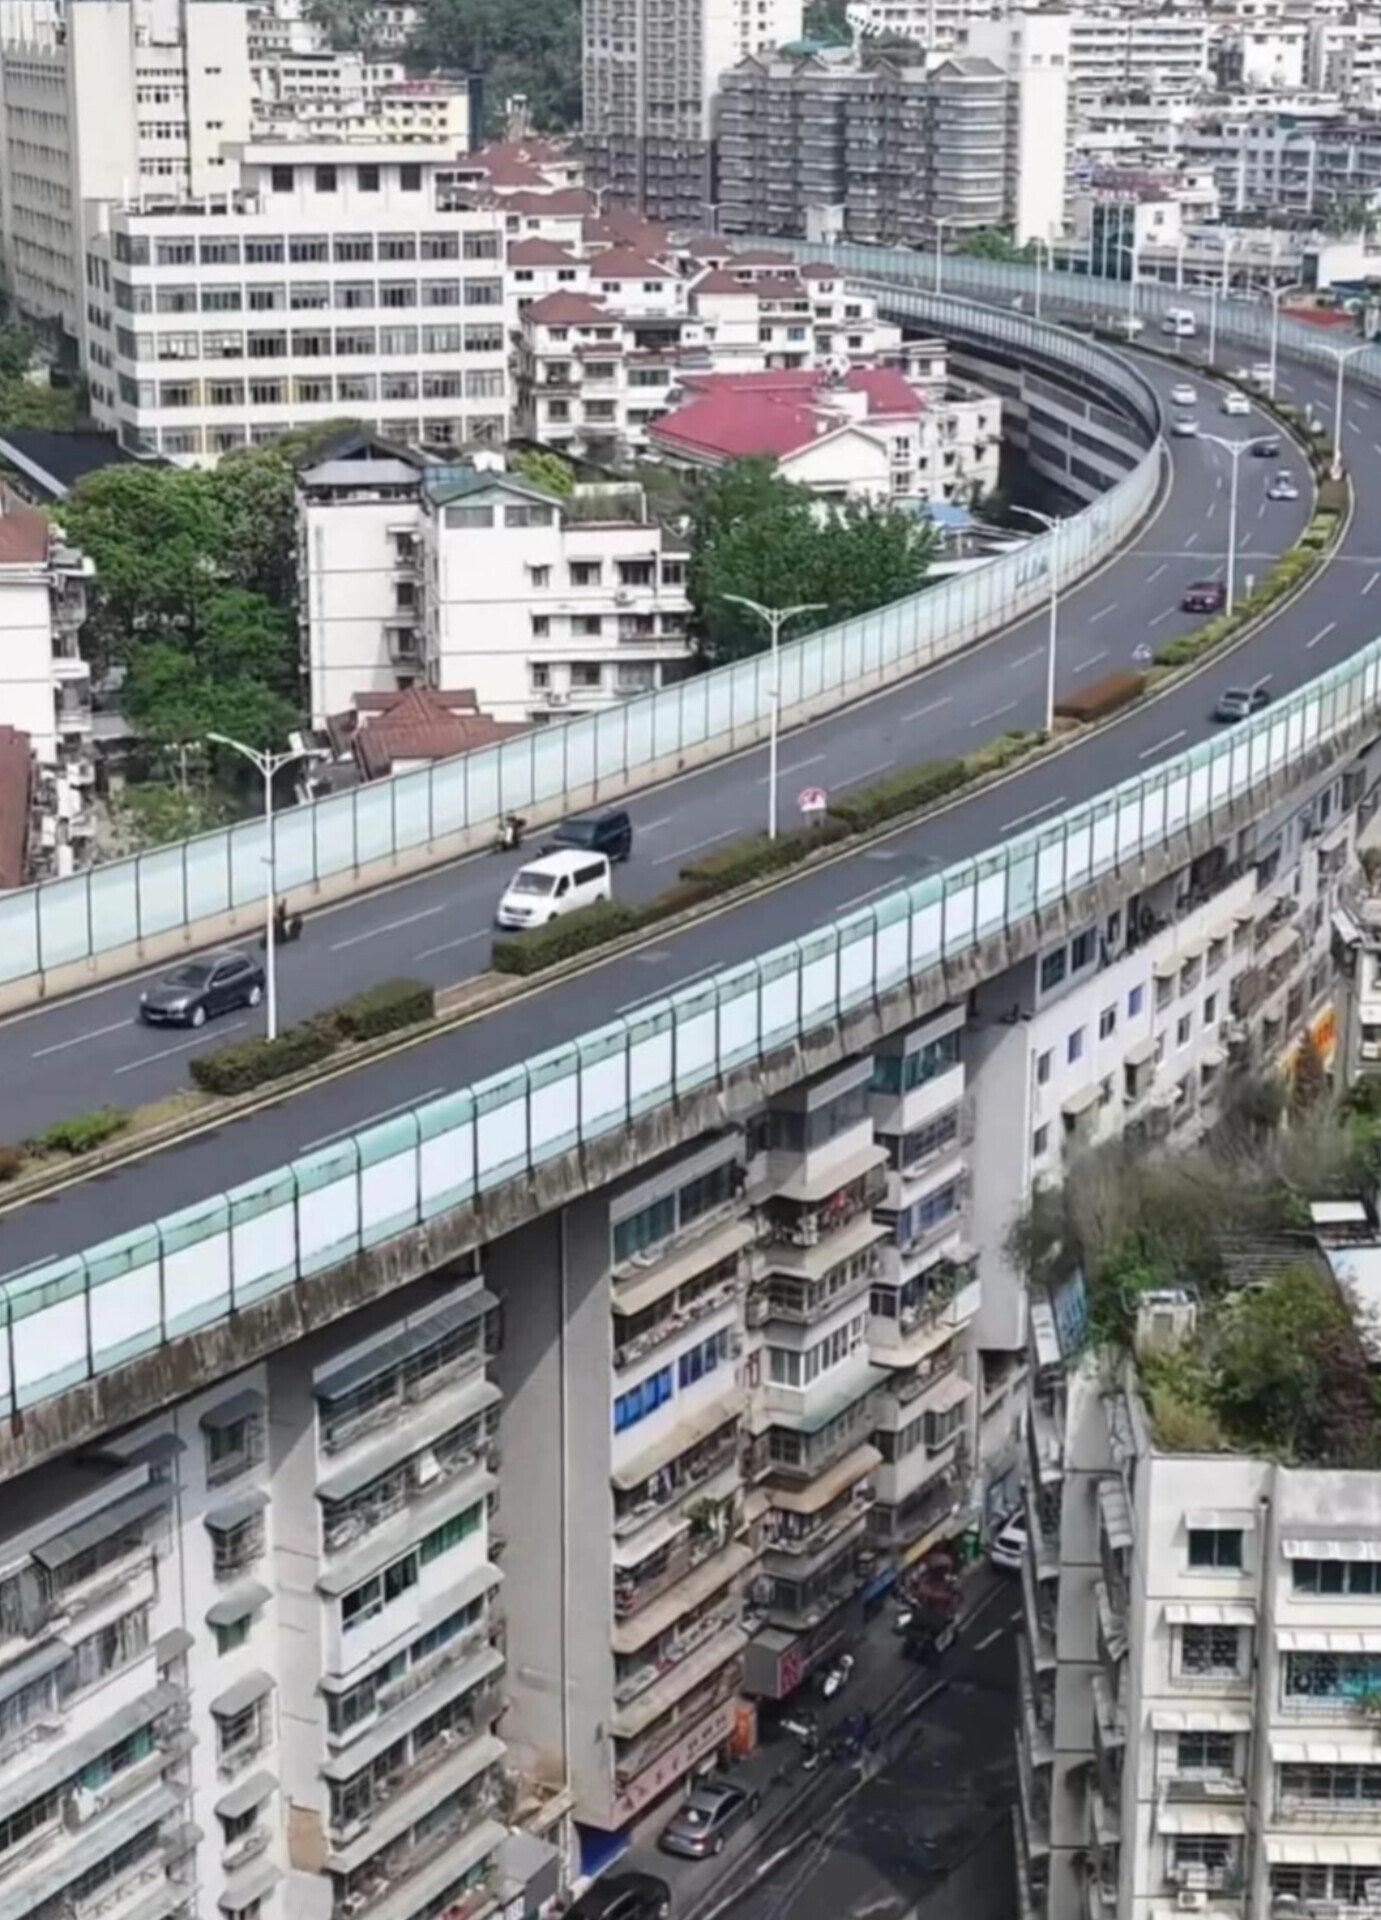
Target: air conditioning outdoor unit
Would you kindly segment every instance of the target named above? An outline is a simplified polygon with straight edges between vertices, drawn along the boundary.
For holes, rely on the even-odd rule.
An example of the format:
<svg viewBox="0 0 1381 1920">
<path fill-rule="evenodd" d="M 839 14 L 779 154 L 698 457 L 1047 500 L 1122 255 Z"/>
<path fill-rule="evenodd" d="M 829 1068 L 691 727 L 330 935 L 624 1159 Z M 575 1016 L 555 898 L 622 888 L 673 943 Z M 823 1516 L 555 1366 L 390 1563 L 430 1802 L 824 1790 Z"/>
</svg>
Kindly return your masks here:
<svg viewBox="0 0 1381 1920">
<path fill-rule="evenodd" d="M 1197 1890 L 1181 1890 L 1177 1897 L 1177 1909 L 1182 1912 L 1198 1912 L 1206 1909 L 1208 1902 L 1208 1892 Z"/>
</svg>

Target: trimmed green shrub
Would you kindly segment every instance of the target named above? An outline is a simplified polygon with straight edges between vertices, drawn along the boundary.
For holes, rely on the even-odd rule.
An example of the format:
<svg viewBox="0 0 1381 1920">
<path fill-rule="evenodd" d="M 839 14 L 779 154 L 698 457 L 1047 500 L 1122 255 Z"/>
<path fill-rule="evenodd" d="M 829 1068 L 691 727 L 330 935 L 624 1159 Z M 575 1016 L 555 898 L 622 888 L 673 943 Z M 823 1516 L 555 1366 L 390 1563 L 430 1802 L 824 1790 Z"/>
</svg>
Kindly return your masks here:
<svg viewBox="0 0 1381 1920">
<path fill-rule="evenodd" d="M 896 816 L 919 808 L 941 798 L 967 784 L 972 777 L 962 759 L 929 762 L 830 801 L 830 812 L 852 832 L 861 832 Z"/>
<path fill-rule="evenodd" d="M 334 1052 L 339 1036 L 322 1020 L 290 1028 L 272 1041 L 258 1036 L 193 1058 L 190 1063 L 191 1078 L 203 1091 L 222 1096 L 237 1095 L 318 1064 Z"/>
<path fill-rule="evenodd" d="M 1001 734 L 978 749 L 964 756 L 964 764 L 970 776 L 976 779 L 1000 770 L 1025 756 L 1044 740 L 1043 729 L 1013 729 Z"/>
<path fill-rule="evenodd" d="M 644 914 L 631 905 L 616 901 L 599 902 L 543 926 L 519 935 L 495 939 L 490 966 L 497 972 L 524 977 L 598 947 L 637 929 L 643 923 Z"/>
<path fill-rule="evenodd" d="M 709 893 L 725 891 L 799 864 L 819 842 L 808 829 L 781 833 L 775 840 L 763 834 L 734 841 L 690 860 L 680 868 L 680 880 L 699 886 Z"/>
<path fill-rule="evenodd" d="M 1303 418 L 1303 408 L 1297 403 L 1286 400 L 1280 400 L 1270 403 L 1270 411 L 1285 424 L 1293 426 Z"/>
<path fill-rule="evenodd" d="M 20 1147 L 12 1145 L 0 1145 L 0 1184 L 15 1179 L 23 1168 L 26 1158 L 24 1151 Z"/>
<path fill-rule="evenodd" d="M 76 1156 L 90 1152 L 128 1127 L 129 1115 L 121 1109 L 108 1105 L 53 1124 L 27 1143 L 31 1150 L 38 1152 L 63 1152 Z"/>
<path fill-rule="evenodd" d="M 356 1042 L 373 1038 L 433 1019 L 435 1010 L 435 989 L 427 983 L 403 979 L 394 979 L 379 983 L 331 1009 L 328 1016 L 342 1040 Z"/>
<path fill-rule="evenodd" d="M 1327 512 L 1332 513 L 1340 517 L 1345 513 L 1348 503 L 1348 484 L 1342 479 L 1335 480 L 1330 477 L 1320 479 L 1317 489 L 1317 509 L 1320 514 Z"/>
</svg>

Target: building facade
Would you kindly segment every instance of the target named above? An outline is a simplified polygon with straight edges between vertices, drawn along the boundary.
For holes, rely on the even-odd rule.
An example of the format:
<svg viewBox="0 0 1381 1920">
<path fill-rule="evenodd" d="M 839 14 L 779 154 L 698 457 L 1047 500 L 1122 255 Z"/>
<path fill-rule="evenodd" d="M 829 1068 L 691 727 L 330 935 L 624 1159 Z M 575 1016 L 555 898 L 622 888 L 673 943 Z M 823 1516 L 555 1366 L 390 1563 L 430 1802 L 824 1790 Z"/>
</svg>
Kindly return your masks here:
<svg viewBox="0 0 1381 1920">
<path fill-rule="evenodd" d="M 184 462 L 208 462 L 237 447 L 266 443 L 295 428 L 349 417 L 406 446 L 501 446 L 509 427 L 509 375 L 504 323 L 504 224 L 500 212 L 475 206 L 473 192 L 455 178 L 456 157 L 447 149 L 283 141 L 248 143 L 236 154 L 241 184 L 230 194 L 144 206 L 129 200 L 102 206 L 86 258 L 87 300 L 83 334 L 94 416 L 127 446 Z"/>
</svg>

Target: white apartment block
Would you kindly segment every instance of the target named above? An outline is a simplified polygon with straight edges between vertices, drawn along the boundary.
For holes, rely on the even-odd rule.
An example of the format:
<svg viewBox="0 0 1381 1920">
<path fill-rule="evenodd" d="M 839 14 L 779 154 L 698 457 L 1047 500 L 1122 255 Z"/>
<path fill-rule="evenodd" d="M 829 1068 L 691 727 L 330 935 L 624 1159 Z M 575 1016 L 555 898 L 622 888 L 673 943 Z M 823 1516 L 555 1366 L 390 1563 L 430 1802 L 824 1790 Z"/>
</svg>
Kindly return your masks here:
<svg viewBox="0 0 1381 1920">
<path fill-rule="evenodd" d="M 665 684 L 686 671 L 693 650 L 687 634 L 686 554 L 649 515 L 637 485 L 582 489 L 563 501 L 511 475 L 454 468 L 420 472 L 382 452 L 376 458 L 329 462 L 303 474 L 298 487 L 305 668 L 314 720 L 346 710 L 357 693 L 391 691 L 419 682 L 438 688 L 472 687 L 479 710 L 497 721 L 538 722 L 573 711 L 598 709 Z"/>
<path fill-rule="evenodd" d="M 1007 224 L 1016 244 L 1052 239 L 1062 231 L 1065 199 L 1065 157 L 1069 141 L 1071 97 L 1075 76 L 1074 34 L 1078 17 L 1040 11 L 1013 11 L 1006 16 L 968 27 L 966 50 L 997 65 L 1007 77 L 1004 199 Z"/>
<path fill-rule="evenodd" d="M 494 1301 L 475 1275 L 453 1272 L 234 1375 L 112 1440 L 7 1485 L 0 1562 L 0 1912 L 8 1920 L 39 1920 L 92 1909 L 117 1920 L 187 1920 L 216 1910 L 237 1920 L 415 1920 L 440 1912 L 480 1920 L 526 1892 L 507 1873 L 505 1747 L 493 1730 L 503 1713 L 504 1636 L 495 1516 L 499 1389 L 487 1378 L 497 1339 Z"/>
<path fill-rule="evenodd" d="M 359 53 L 322 53 L 273 56 L 255 69 L 255 134 L 260 135 L 281 130 L 324 141 L 349 140 L 452 146 L 457 156 L 469 150 L 476 130 L 476 96 L 468 84 L 429 78 L 408 79 L 402 61 L 367 61 Z"/>
<path fill-rule="evenodd" d="M 89 805 L 94 781 L 90 668 L 80 653 L 79 636 L 86 612 L 86 581 L 93 571 L 91 562 L 64 540 L 60 528 L 7 492 L 0 492 L 0 711 L 4 724 L 27 738 L 32 760 L 28 862 L 31 878 L 62 877 L 89 863 L 94 822 Z"/>
<path fill-rule="evenodd" d="M 1070 86 L 1079 104 L 1106 93 L 1145 91 L 1154 95 L 1205 89 L 1211 82 L 1215 25 L 1206 14 L 1165 9 L 1152 11 L 1079 11 L 1070 16 Z"/>
<path fill-rule="evenodd" d="M 1100 1913 L 1119 1920 L 1188 1912 L 1225 1920 L 1260 1914 L 1288 1920 L 1361 1920 L 1374 1912 L 1381 1867 L 1381 1779 L 1373 1705 L 1381 1678 L 1381 1484 L 1373 1473 L 1298 1467 L 1246 1454 L 1170 1453 L 1157 1446 L 1134 1362 L 1119 1375 L 1095 1360 L 1065 1363 L 1054 1312 L 1033 1308 L 1035 1385 L 1030 1427 L 1019 1750 L 1018 1850 L 1022 1916 Z M 1194 1342 L 1197 1305 L 1189 1293 L 1150 1295 L 1140 1324 L 1155 1343 Z M 1321 1251 L 1335 1271 L 1378 1259 L 1375 1243 L 1337 1251 L 1325 1231 Z"/>
<path fill-rule="evenodd" d="M 453 178 L 454 156 L 444 149 L 263 140 L 236 150 L 241 185 L 226 195 L 142 207 L 131 199 L 102 207 L 86 257 L 87 301 L 82 340 L 94 415 L 128 447 L 204 464 L 237 447 L 269 442 L 291 428 L 350 417 L 403 445 L 500 446 L 509 431 L 509 375 L 504 323 L 503 216 L 472 205 L 473 195 Z"/>
<path fill-rule="evenodd" d="M 16 307 L 27 317 L 56 322 L 72 338 L 80 334 L 87 294 L 82 270 L 96 203 L 224 192 L 235 176 L 222 148 L 250 134 L 252 100 L 245 9 L 239 0 L 84 0 L 58 14 L 10 5 L 0 16 L 0 202 L 7 273 Z"/>
</svg>

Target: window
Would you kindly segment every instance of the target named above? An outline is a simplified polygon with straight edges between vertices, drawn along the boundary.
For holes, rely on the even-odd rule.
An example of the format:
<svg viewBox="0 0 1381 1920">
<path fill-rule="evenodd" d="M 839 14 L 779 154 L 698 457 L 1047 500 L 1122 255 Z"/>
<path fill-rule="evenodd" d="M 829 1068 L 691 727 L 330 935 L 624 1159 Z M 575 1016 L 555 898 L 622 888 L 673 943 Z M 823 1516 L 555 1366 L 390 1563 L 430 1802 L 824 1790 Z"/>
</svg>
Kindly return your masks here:
<svg viewBox="0 0 1381 1920">
<path fill-rule="evenodd" d="M 248 1614 L 239 1619 L 231 1622 L 215 1625 L 214 1630 L 218 1655 L 223 1655 L 244 1645 L 249 1639 L 251 1620 Z"/>
<path fill-rule="evenodd" d="M 1189 1043 L 1192 1033 L 1192 1015 L 1187 1014 L 1180 1017 L 1177 1023 L 1176 1036 L 1177 1047 L 1184 1047 Z"/>
<path fill-rule="evenodd" d="M 1047 1085 L 1050 1079 L 1052 1064 L 1052 1050 L 1046 1049 L 1037 1057 L 1036 1078 L 1038 1085 Z"/>
<path fill-rule="evenodd" d="M 1059 985 L 1066 977 L 1068 961 L 1066 949 L 1060 948 L 1042 957 L 1040 972 L 1040 986 L 1042 992 L 1049 992 Z"/>
<path fill-rule="evenodd" d="M 1373 1597 L 1381 1594 L 1381 1563 L 1358 1561 L 1296 1559 L 1291 1562 L 1293 1591 L 1327 1597 Z"/>
<path fill-rule="evenodd" d="M 585 690 L 597 690 L 603 686 L 603 669 L 599 663 L 573 662 L 570 667 L 570 683 L 573 688 Z"/>
<path fill-rule="evenodd" d="M 363 164 L 356 167 L 356 182 L 358 190 L 362 192 L 378 192 L 380 188 L 380 167 L 375 164 Z"/>
<path fill-rule="evenodd" d="M 531 636 L 535 639 L 540 638 L 544 639 L 550 637 L 550 616 L 543 614 L 531 614 L 530 619 Z"/>
<path fill-rule="evenodd" d="M 336 193 L 338 184 L 337 168 L 333 165 L 319 165 L 314 168 L 314 185 L 317 193 Z"/>
<path fill-rule="evenodd" d="M 731 1356 L 730 1331 L 725 1327 L 680 1356 L 678 1363 L 678 1388 L 683 1391 L 717 1368 Z"/>
<path fill-rule="evenodd" d="M 600 585 L 602 571 L 601 562 L 571 562 L 569 566 L 570 584 L 576 588 L 592 587 Z"/>
<path fill-rule="evenodd" d="M 1144 988 L 1138 984 L 1130 990 L 1128 996 L 1128 1020 L 1136 1019 L 1142 1011 L 1144 1003 Z"/>
<path fill-rule="evenodd" d="M 422 167 L 415 163 L 407 163 L 399 166 L 399 189 L 405 192 L 420 192 L 422 187 Z"/>
<path fill-rule="evenodd" d="M 1234 1627 L 1189 1623 L 1180 1628 L 1180 1673 L 1187 1677 L 1237 1678 L 1240 1674 L 1241 1629 Z"/>
<path fill-rule="evenodd" d="M 1071 1064 L 1075 1063 L 1083 1057 L 1085 1028 L 1081 1027 L 1074 1030 L 1069 1034 L 1067 1042 L 1067 1062 Z"/>
<path fill-rule="evenodd" d="M 1091 963 L 1096 955 L 1096 936 L 1092 929 L 1077 934 L 1072 944 L 1070 962 L 1072 971 L 1077 971 Z"/>
<path fill-rule="evenodd" d="M 672 1371 L 669 1366 L 660 1369 L 634 1388 L 615 1399 L 613 1417 L 615 1434 L 625 1431 L 640 1422 L 672 1397 Z"/>
<path fill-rule="evenodd" d="M 1099 1020 L 1099 1040 L 1104 1040 L 1108 1038 L 1114 1033 L 1117 1023 L 1117 1010 L 1115 1006 L 1109 1006 L 1102 1011 Z"/>
<path fill-rule="evenodd" d="M 271 184 L 271 191 L 275 193 L 291 193 L 294 189 L 294 169 L 288 165 L 275 165 L 270 168 Z"/>
<path fill-rule="evenodd" d="M 1214 1023 L 1216 1016 L 1216 1005 L 1217 995 L 1213 994 L 1206 997 L 1204 1002 L 1202 1019 L 1205 1027 L 1211 1027 Z"/>
<path fill-rule="evenodd" d="M 905 1054 L 884 1054 L 875 1056 L 870 1091 L 895 1095 L 913 1091 L 958 1064 L 960 1056 L 960 1034 L 957 1029 Z M 849 1123 L 864 1116 L 865 1107 L 850 1116 Z M 832 1136 L 820 1135 L 821 1142 Z"/>
<path fill-rule="evenodd" d="M 1032 1139 L 1032 1150 L 1033 1158 L 1042 1158 L 1048 1150 L 1049 1142 L 1049 1125 L 1043 1125 L 1034 1132 Z"/>
<path fill-rule="evenodd" d="M 257 1512 L 229 1526 L 218 1526 L 208 1517 L 207 1526 L 211 1536 L 214 1575 L 220 1580 L 231 1578 L 253 1564 L 264 1553 L 265 1537 L 262 1513 Z"/>
<path fill-rule="evenodd" d="M 1243 1531 L 1236 1529 L 1202 1529 L 1190 1528 L 1188 1536 L 1188 1564 L 1193 1569 L 1207 1569 L 1240 1571 L 1243 1566 Z"/>
<path fill-rule="evenodd" d="M 572 619 L 572 633 L 579 637 L 596 638 L 602 635 L 602 618 L 598 615 L 575 615 Z M 599 669 L 595 668 L 595 680 L 582 683 L 596 685 L 600 684 Z"/>
<path fill-rule="evenodd" d="M 1198 1731 L 1177 1735 L 1175 1767 L 1177 1772 L 1194 1772 L 1232 1775 L 1236 1769 L 1236 1742 L 1232 1734 Z"/>
</svg>

